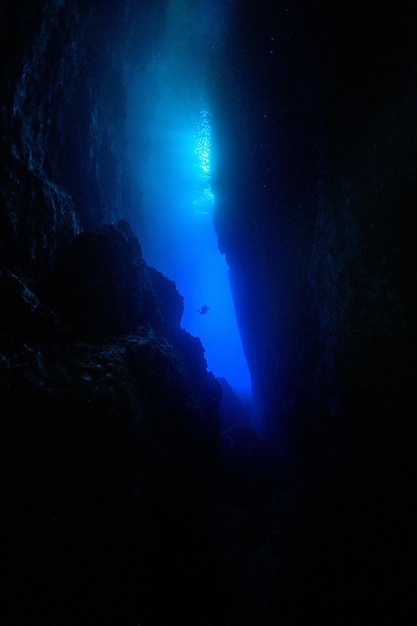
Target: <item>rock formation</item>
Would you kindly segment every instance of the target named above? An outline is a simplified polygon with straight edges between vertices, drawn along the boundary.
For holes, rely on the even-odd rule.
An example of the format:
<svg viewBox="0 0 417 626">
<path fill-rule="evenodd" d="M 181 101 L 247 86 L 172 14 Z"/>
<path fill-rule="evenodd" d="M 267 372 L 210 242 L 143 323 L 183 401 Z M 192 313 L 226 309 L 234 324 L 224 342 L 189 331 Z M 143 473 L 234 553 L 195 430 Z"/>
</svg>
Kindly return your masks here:
<svg viewBox="0 0 417 626">
<path fill-rule="evenodd" d="M 376 7 L 300 2 L 235 3 L 232 35 L 211 62 L 210 88 L 214 143 L 220 148 L 213 178 L 218 242 L 229 263 L 237 315 L 253 381 L 259 430 L 253 430 L 245 409 L 207 369 L 201 342 L 181 329 L 182 300 L 173 283 L 143 260 L 140 245 L 140 199 L 126 155 L 125 114 L 129 75 L 155 53 L 166 2 L 21 1 L 0 9 L 0 303 L 0 402 L 6 470 L 5 507 L 8 623 L 76 624 L 235 624 L 239 626 L 304 623 L 306 607 L 309 621 L 376 620 L 380 611 L 415 612 L 417 477 L 416 454 L 416 130 L 416 15 L 412 4 Z"/>
</svg>

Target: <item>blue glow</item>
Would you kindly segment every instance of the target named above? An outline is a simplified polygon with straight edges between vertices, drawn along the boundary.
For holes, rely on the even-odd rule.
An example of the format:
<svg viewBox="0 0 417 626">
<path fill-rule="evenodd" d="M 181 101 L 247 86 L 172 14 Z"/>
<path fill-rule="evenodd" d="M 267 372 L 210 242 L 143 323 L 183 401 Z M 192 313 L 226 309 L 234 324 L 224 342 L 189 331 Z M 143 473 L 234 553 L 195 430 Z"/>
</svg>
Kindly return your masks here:
<svg viewBox="0 0 417 626">
<path fill-rule="evenodd" d="M 212 46 L 217 44 L 225 29 L 225 10 L 230 4 L 221 1 L 185 0 L 170 0 L 166 19 L 166 33 L 154 58 L 137 75 L 130 96 L 130 106 L 128 123 L 131 159 L 142 194 L 142 208 L 146 216 L 138 234 L 146 261 L 174 281 L 184 298 L 183 327 L 202 341 L 209 369 L 218 377 L 224 377 L 237 390 L 246 395 L 251 393 L 251 382 L 238 331 L 228 275 L 229 269 L 219 250 L 213 224 L 214 195 L 211 186 L 212 145 L 211 138 L 211 115 L 207 104 L 203 66 L 205 55 Z M 197 311 L 203 304 L 211 307 L 207 314 L 201 316 Z"/>
<path fill-rule="evenodd" d="M 196 165 L 198 169 L 197 176 L 200 176 L 202 180 L 209 182 L 210 178 L 211 139 L 210 113 L 206 110 L 200 111 L 200 122 L 194 134 L 194 153 L 196 157 Z"/>
<path fill-rule="evenodd" d="M 193 151 L 195 159 L 194 164 L 196 181 L 195 188 L 195 197 L 192 201 L 198 215 L 207 215 L 212 214 L 214 203 L 214 195 L 211 189 L 211 116 L 207 110 L 200 111 L 200 121 L 194 133 L 194 142 Z"/>
</svg>

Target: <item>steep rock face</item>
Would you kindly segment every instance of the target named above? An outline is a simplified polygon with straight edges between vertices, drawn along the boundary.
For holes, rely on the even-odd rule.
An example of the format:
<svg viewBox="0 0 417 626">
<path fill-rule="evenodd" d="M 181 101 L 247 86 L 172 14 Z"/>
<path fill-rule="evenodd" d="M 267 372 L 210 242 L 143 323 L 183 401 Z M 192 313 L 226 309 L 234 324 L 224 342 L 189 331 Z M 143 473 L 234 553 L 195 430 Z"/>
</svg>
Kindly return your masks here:
<svg viewBox="0 0 417 626">
<path fill-rule="evenodd" d="M 128 162 L 125 157 L 125 89 L 123 82 L 130 63 L 136 64 L 150 55 L 159 32 L 156 21 L 161 5 L 158 1 L 137 11 L 129 3 L 88 5 L 72 0 L 64 2 L 31 3 L 22 1 L 2 10 L 1 65 L 2 106 L 1 111 L 1 198 L 2 254 L 32 277 L 52 269 L 57 249 L 70 242 L 81 229 L 132 217 L 133 203 L 138 211 L 139 198 L 131 181 Z"/>
<path fill-rule="evenodd" d="M 360 17 L 348 7 L 333 8 L 325 1 L 311 6 L 295 2 L 276 9 L 268 2 L 263 13 L 243 2 L 227 52 L 232 62 L 224 68 L 218 66 L 213 133 L 225 150 L 219 152 L 215 182 L 219 198 L 216 217 L 219 240 L 231 266 L 236 305 L 257 397 L 271 434 L 282 446 L 301 404 L 311 403 L 311 413 L 334 414 L 351 410 L 354 396 L 358 408 L 368 386 L 373 397 L 382 399 L 372 418 L 386 405 L 387 389 L 393 391 L 390 403 L 415 404 L 413 388 L 407 381 L 407 399 L 390 384 L 396 367 L 408 382 L 417 338 L 411 321 L 415 314 L 414 232 L 416 227 L 415 98 L 415 10 L 404 6 L 399 13 L 386 7 L 375 16 L 366 11 Z"/>
<path fill-rule="evenodd" d="M 414 606 L 409 589 L 414 586 L 416 556 L 410 532 L 416 522 L 415 408 L 417 400 L 414 379 L 417 353 L 415 248 L 417 183 L 416 153 L 415 74 L 417 54 L 414 33 L 416 22 L 415 8 L 403 6 L 400 11 L 386 5 L 377 13 L 344 5 L 289 3 L 275 9 L 272 2 L 264 4 L 265 13 L 243 1 L 234 44 L 230 39 L 230 72 L 219 66 L 214 131 L 220 146 L 223 139 L 227 150 L 219 155 L 216 222 L 221 244 L 231 267 L 236 305 L 259 407 L 281 460 L 286 491 L 277 493 L 269 515 L 270 525 L 252 582 L 265 597 L 265 608 L 247 620 L 254 623 L 279 615 L 287 619 L 284 607 L 290 607 L 291 620 L 297 621 L 297 589 L 303 589 L 312 612 L 322 616 L 348 604 L 347 597 L 365 598 L 368 611 L 387 594 L 387 603 Z M 282 564 L 274 571 L 268 568 L 272 562 Z"/>
<path fill-rule="evenodd" d="M 50 181 L 45 176 L 33 174 L 18 158 L 8 155 L 2 160 L 0 185 L 1 201 L 1 225 L 2 229 L 1 248 L 2 258 L 8 265 L 16 270 L 36 277 L 51 270 L 57 253 L 61 246 L 67 244 L 79 232 L 80 227 L 73 199 L 62 187 Z"/>
<path fill-rule="evenodd" d="M 160 593 L 170 605 L 190 619 L 199 604 L 209 603 L 207 582 L 214 573 L 212 526 L 215 522 L 217 459 L 219 440 L 218 417 L 221 389 L 213 375 L 208 373 L 201 342 L 163 317 L 163 310 L 180 309 L 182 301 L 173 284 L 166 279 L 162 291 L 159 280 L 157 296 L 137 241 L 126 223 L 80 234 L 66 251 L 51 279 L 43 283 L 37 295 L 13 273 L 2 269 L 0 276 L 2 307 L 0 388 L 7 484 L 4 494 L 7 513 L 8 619 L 19 623 L 37 612 L 45 623 L 74 623 L 79 616 L 108 623 L 166 619 L 166 605 L 154 606 Z M 183 585 L 195 598 L 184 611 L 178 591 Z M 57 289 L 62 280 L 67 289 Z M 44 296 L 49 306 L 40 302 Z"/>
<path fill-rule="evenodd" d="M 272 434 L 279 430 L 277 410 L 281 402 L 283 414 L 307 382 L 310 354 L 315 348 L 315 331 L 306 268 L 311 251 L 317 209 L 319 152 L 320 148 L 320 78 L 317 65 L 316 19 L 308 7 L 288 4 L 284 7 L 274 7 L 271 1 L 260 12 L 248 1 L 238 8 L 235 29 L 227 47 L 228 64 L 217 67 L 217 79 L 214 86 L 214 141 L 219 143 L 214 185 L 218 199 L 215 220 L 221 246 L 231 267 L 233 289 L 237 312 L 259 409 Z"/>
</svg>

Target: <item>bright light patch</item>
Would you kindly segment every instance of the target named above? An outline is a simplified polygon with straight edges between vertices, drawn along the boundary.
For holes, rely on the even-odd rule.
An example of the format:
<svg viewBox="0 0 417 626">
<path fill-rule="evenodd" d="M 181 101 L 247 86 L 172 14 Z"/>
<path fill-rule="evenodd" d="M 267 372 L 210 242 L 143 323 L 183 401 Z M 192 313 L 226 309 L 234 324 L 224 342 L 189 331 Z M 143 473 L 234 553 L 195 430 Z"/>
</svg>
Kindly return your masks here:
<svg viewBox="0 0 417 626">
<path fill-rule="evenodd" d="M 211 114 L 206 110 L 200 111 L 200 121 L 194 133 L 194 145 L 193 149 L 194 159 L 194 169 L 196 178 L 195 191 L 193 203 L 197 214 L 204 215 L 211 215 L 214 204 L 214 195 L 211 189 L 210 179 L 211 169 Z"/>
<path fill-rule="evenodd" d="M 218 41 L 224 28 L 226 13 L 223 0 L 170 0 L 167 16 L 167 30 L 159 51 L 141 71 L 130 94 L 129 133 L 132 164 L 137 173 L 141 196 L 143 220 L 138 229 L 138 235 L 146 261 L 175 282 L 178 290 L 184 298 L 183 328 L 201 339 L 209 369 L 218 377 L 224 377 L 237 390 L 247 394 L 251 392 L 251 382 L 238 331 L 229 281 L 229 270 L 224 257 L 219 252 L 217 238 L 212 221 L 215 199 L 211 186 L 212 144 L 212 117 L 208 107 L 202 68 L 202 55 L 196 53 L 204 41 L 208 51 Z M 199 314 L 205 304 L 209 308 L 206 314 Z"/>
<path fill-rule="evenodd" d="M 211 116 L 209 112 L 205 110 L 200 112 L 200 122 L 194 136 L 194 152 L 196 159 L 196 165 L 199 170 L 200 177 L 204 179 L 209 179 L 210 175 L 211 140 Z"/>
</svg>

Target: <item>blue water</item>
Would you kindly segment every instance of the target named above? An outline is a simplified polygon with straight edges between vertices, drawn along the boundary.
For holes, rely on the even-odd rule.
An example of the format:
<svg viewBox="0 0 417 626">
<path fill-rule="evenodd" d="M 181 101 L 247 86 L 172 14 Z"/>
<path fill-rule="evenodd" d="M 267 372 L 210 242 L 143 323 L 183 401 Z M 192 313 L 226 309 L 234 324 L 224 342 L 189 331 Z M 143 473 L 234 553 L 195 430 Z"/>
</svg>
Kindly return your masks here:
<svg viewBox="0 0 417 626">
<path fill-rule="evenodd" d="M 175 282 L 184 299 L 183 328 L 202 340 L 209 369 L 218 377 L 224 377 L 235 390 L 245 395 L 251 393 L 251 383 L 238 329 L 230 288 L 227 263 L 219 251 L 213 224 L 213 213 L 216 200 L 211 187 L 211 173 L 214 156 L 211 139 L 211 117 L 206 77 L 208 56 L 220 44 L 225 32 L 227 2 L 200 0 L 193 2 L 170 0 L 166 16 L 165 31 L 158 49 L 145 68 L 140 68 L 130 83 L 128 130 L 132 167 L 141 191 L 142 228 L 138 235 L 146 261 Z M 198 311 L 204 304 L 211 308 L 202 316 Z"/>
</svg>

